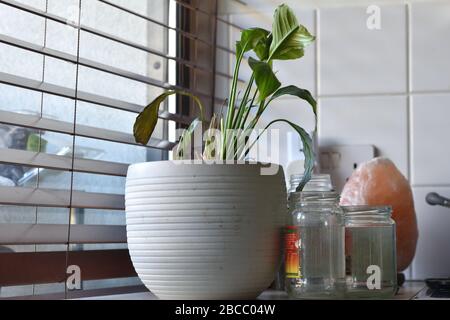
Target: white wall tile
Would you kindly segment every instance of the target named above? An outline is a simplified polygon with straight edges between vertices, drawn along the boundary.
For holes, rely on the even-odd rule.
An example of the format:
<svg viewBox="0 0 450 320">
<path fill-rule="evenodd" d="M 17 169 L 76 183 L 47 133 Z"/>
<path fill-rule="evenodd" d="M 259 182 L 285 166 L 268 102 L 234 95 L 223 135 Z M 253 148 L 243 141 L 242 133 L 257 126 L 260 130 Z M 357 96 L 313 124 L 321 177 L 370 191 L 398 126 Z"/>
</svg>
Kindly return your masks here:
<svg viewBox="0 0 450 320">
<path fill-rule="evenodd" d="M 450 29 L 450 4 L 437 3 L 432 4 L 413 4 L 411 8 L 412 62 L 412 88 L 414 91 L 435 90 L 450 90 L 450 42 L 448 41 Z"/>
<path fill-rule="evenodd" d="M 243 12 L 236 14 L 230 15 L 231 22 L 240 27 L 245 29 L 248 28 L 257 27 L 264 28 L 271 31 L 272 23 L 273 11 L 262 11 L 260 12 Z M 236 38 L 239 34 L 239 31 L 235 29 L 235 34 Z"/>
<path fill-rule="evenodd" d="M 450 199 L 450 188 L 437 188 L 439 187 L 419 188 L 413 188 L 419 228 L 419 239 L 415 258 L 412 265 L 413 275 L 413 279 L 420 280 L 435 277 L 450 277 L 450 251 L 449 247 L 450 241 L 450 234 L 449 230 L 450 222 L 450 209 L 446 208 L 428 205 L 425 200 L 426 196 L 429 192 L 436 192 Z"/>
<path fill-rule="evenodd" d="M 441 184 L 450 185 L 450 167 L 449 163 L 450 155 L 449 141 L 450 137 L 450 94 L 443 94 L 439 95 L 417 95 L 412 97 L 412 181 L 414 185 L 432 185 Z"/>
<path fill-rule="evenodd" d="M 319 142 L 321 146 L 342 145 L 375 145 L 378 155 L 387 157 L 391 159 L 406 177 L 408 170 L 407 129 L 407 97 L 399 96 L 382 97 L 326 98 L 320 99 L 319 110 Z"/>
<path fill-rule="evenodd" d="M 367 26 L 367 20 L 369 16 L 366 12 L 367 6 L 330 8 L 320 10 L 319 17 L 320 30 L 319 34 L 320 48 L 320 95 L 366 94 L 381 93 L 402 93 L 406 91 L 407 79 L 406 72 L 407 68 L 406 33 L 406 7 L 401 5 L 381 6 L 381 30 L 369 30 Z"/>
</svg>

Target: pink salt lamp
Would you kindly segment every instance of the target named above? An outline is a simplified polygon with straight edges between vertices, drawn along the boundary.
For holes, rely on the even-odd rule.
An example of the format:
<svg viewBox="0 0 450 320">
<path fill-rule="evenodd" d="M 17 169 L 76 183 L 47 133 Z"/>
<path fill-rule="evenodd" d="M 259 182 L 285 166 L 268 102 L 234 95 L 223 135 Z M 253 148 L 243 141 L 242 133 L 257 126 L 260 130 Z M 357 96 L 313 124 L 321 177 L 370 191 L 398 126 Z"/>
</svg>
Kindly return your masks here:
<svg viewBox="0 0 450 320">
<path fill-rule="evenodd" d="M 413 197 L 411 188 L 408 181 L 397 168 L 391 160 L 384 158 L 377 158 L 361 165 L 353 174 L 345 186 L 341 196 L 341 206 L 358 205 L 383 206 L 388 205 L 393 207 L 393 219 L 395 220 L 397 228 L 397 257 L 398 271 L 403 271 L 410 265 L 414 257 L 418 238 L 418 230 Z"/>
</svg>

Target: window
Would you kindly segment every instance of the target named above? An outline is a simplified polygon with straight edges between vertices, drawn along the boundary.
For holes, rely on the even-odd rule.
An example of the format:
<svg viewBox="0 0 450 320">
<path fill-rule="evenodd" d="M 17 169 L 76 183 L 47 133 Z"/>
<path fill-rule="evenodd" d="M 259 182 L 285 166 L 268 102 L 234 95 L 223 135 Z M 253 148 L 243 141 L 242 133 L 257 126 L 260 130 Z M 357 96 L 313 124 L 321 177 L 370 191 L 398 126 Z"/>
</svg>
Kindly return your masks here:
<svg viewBox="0 0 450 320">
<path fill-rule="evenodd" d="M 132 267 L 127 250 L 123 192 L 128 164 L 168 159 L 175 142 L 174 128 L 189 124 L 194 114 L 189 101 L 173 99 L 160 111 L 161 121 L 156 134 L 146 147 L 135 144 L 132 134 L 132 127 L 137 114 L 154 98 L 168 88 L 183 88 L 198 95 L 203 101 L 209 117 L 218 99 L 213 94 L 215 86 L 215 1 L 147 0 L 0 0 L 0 298 L 29 297 L 72 298 L 82 296 L 129 292 L 145 290 Z M 71 291 L 66 282 L 68 267 L 73 265 L 81 267 L 82 290 Z"/>
</svg>

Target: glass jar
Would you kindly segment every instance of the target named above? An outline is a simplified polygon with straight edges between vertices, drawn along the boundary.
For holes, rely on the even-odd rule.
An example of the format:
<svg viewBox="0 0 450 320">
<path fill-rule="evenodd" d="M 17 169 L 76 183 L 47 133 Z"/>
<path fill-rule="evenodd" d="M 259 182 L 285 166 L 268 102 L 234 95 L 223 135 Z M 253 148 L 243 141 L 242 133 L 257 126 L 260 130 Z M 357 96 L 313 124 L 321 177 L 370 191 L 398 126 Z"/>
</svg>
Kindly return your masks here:
<svg viewBox="0 0 450 320">
<path fill-rule="evenodd" d="M 319 192 L 334 191 L 334 188 L 331 181 L 331 176 L 328 174 L 318 174 L 312 176 L 309 182 L 305 185 L 304 190 L 310 192 L 315 191 Z M 278 272 L 272 288 L 276 290 L 282 291 L 286 290 L 285 284 L 285 256 L 284 247 L 282 247 L 282 255 L 283 259 Z M 295 193 L 298 186 L 303 179 L 304 175 L 292 175 L 290 179 L 290 185 L 288 194 L 289 206 L 293 208 L 296 206 L 290 204 L 290 195 Z M 285 231 L 285 236 L 289 236 L 290 228 L 292 221 L 292 210 L 288 210 L 286 219 L 287 227 Z"/>
<path fill-rule="evenodd" d="M 313 299 L 340 298 L 345 285 L 344 226 L 343 212 L 339 206 L 339 195 L 334 192 L 304 192 L 300 193 L 292 193 L 290 201 L 291 207 L 292 225 L 287 230 L 285 245 L 286 289 L 291 298 L 300 299 Z"/>
<path fill-rule="evenodd" d="M 342 207 L 345 215 L 346 239 L 345 249 L 346 263 L 346 296 L 349 298 L 390 298 L 395 295 L 397 288 L 396 242 L 396 227 L 395 222 L 391 218 L 392 209 L 389 207 L 379 207 L 358 206 L 354 207 Z"/>
<path fill-rule="evenodd" d="M 303 192 L 324 191 L 322 192 L 331 191 L 335 191 L 331 181 L 331 176 L 328 174 L 318 174 L 312 176 L 309 182 L 304 186 Z M 303 179 L 304 175 L 292 175 L 290 179 L 290 186 L 288 194 L 295 193 L 298 186 Z"/>
</svg>

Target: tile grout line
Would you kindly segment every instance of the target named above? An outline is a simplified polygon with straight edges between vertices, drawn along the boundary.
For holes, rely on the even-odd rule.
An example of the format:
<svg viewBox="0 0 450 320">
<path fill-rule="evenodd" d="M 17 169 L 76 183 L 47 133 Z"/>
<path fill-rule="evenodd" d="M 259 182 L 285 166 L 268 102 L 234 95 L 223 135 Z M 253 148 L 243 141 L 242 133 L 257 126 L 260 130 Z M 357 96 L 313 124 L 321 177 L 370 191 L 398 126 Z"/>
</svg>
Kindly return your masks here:
<svg viewBox="0 0 450 320">
<path fill-rule="evenodd" d="M 444 184 L 434 183 L 432 184 L 412 184 L 410 185 L 414 188 L 450 188 L 450 184 Z"/>
<path fill-rule="evenodd" d="M 356 93 L 340 94 L 316 95 L 317 99 L 329 99 L 350 98 L 361 98 L 384 97 L 404 97 L 411 98 L 415 96 L 424 95 L 450 95 L 450 90 L 435 90 L 433 91 L 417 91 L 394 93 L 362 93 L 360 94 Z M 282 97 L 278 100 L 296 100 L 296 99 L 289 97 Z"/>
<path fill-rule="evenodd" d="M 316 96 L 318 104 L 318 119 L 322 118 L 321 117 L 321 107 L 320 94 L 321 90 L 320 81 L 320 40 L 316 40 L 315 47 L 316 47 L 315 52 L 315 84 Z M 314 21 L 315 27 L 316 39 L 320 39 L 320 25 L 319 21 L 320 17 L 320 13 L 317 7 L 314 11 Z M 317 124 L 317 142 L 319 146 L 320 144 L 321 128 L 320 121 Z"/>
<path fill-rule="evenodd" d="M 315 47 L 315 70 L 314 68 L 315 76 L 315 92 L 317 104 L 317 109 L 316 128 L 315 135 L 313 139 L 314 143 L 315 152 L 317 171 L 320 171 L 320 148 L 321 126 L 320 122 L 322 111 L 321 111 L 320 90 L 320 41 L 319 8 L 314 8 L 314 23 L 316 36 Z"/>
<path fill-rule="evenodd" d="M 412 182 L 412 139 L 411 104 L 411 76 L 412 72 L 411 55 L 411 28 L 410 5 L 405 3 L 406 17 L 406 84 L 408 96 L 407 97 L 407 117 L 406 121 L 407 127 L 407 144 L 408 166 L 408 177 L 411 184 Z"/>
<path fill-rule="evenodd" d="M 438 90 L 420 91 L 416 91 L 410 90 L 412 91 L 398 92 L 390 92 L 368 93 L 359 93 L 337 94 L 329 94 L 319 95 L 319 98 L 344 98 L 365 97 L 386 97 L 405 96 L 410 97 L 420 95 L 443 95 L 450 94 L 450 90 Z"/>
<path fill-rule="evenodd" d="M 314 12 L 314 22 L 316 35 L 315 48 L 315 81 L 315 86 L 316 96 L 319 97 L 320 95 L 320 40 L 316 39 L 320 39 L 319 14 L 319 9 L 315 9 Z"/>
<path fill-rule="evenodd" d="M 406 67 L 407 81 L 407 120 L 407 137 L 408 171 L 409 181 L 412 187 L 413 185 L 413 153 L 413 141 L 412 118 L 412 53 L 412 36 L 411 31 L 412 27 L 411 22 L 411 3 L 405 4 L 406 14 L 406 51 L 407 55 L 406 57 L 407 63 Z M 414 276 L 414 261 L 408 269 L 408 275 L 411 280 Z"/>
</svg>

